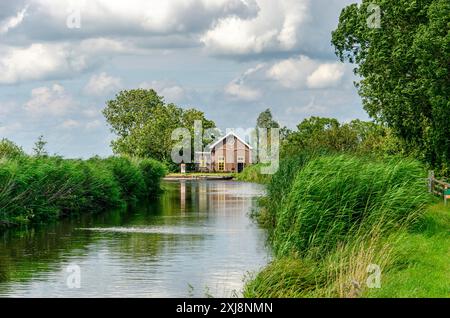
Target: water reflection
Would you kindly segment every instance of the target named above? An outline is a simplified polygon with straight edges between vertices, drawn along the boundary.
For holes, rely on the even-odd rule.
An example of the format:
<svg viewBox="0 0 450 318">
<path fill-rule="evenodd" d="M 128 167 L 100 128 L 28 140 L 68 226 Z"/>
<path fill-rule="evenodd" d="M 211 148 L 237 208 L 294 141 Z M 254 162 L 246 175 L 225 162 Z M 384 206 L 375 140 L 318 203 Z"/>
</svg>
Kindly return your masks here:
<svg viewBox="0 0 450 318">
<path fill-rule="evenodd" d="M 241 291 L 245 273 L 259 270 L 268 260 L 268 253 L 265 247 L 265 233 L 249 219 L 248 214 L 255 204 L 257 197 L 263 193 L 262 187 L 252 184 L 216 181 L 182 181 L 164 183 L 165 193 L 155 202 L 131 211 L 114 211 L 97 216 L 85 215 L 77 219 L 67 220 L 49 226 L 22 231 L 10 231 L 3 234 L 0 243 L 0 296 L 87 297 L 184 297 L 191 296 L 202 297 L 208 295 L 228 297 Z M 68 289 L 66 282 L 68 274 L 65 270 L 69 264 L 77 264 L 81 270 L 81 289 Z"/>
</svg>

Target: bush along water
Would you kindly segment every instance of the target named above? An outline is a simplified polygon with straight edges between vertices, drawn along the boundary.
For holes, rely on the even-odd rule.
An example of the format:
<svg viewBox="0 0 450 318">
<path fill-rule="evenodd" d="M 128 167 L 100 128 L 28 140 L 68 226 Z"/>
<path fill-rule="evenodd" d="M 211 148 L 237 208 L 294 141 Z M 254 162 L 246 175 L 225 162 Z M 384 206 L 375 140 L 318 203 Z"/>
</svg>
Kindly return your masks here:
<svg viewBox="0 0 450 318">
<path fill-rule="evenodd" d="M 117 207 L 121 207 L 158 193 L 160 180 L 166 173 L 164 166 L 158 162 L 150 159 L 144 159 L 140 160 L 121 157 L 113 157 L 106 159 L 94 158 L 86 161 L 80 160 L 66 160 L 56 157 L 31 157 L 24 156 L 15 159 L 3 158 L 0 162 L 0 228 L 8 226 L 41 222 L 80 212 L 90 211 L 95 212 Z"/>
<path fill-rule="evenodd" d="M 427 192 L 425 178 L 425 170 L 420 163 L 411 159 L 390 159 L 378 160 L 349 155 L 329 155 L 313 156 L 302 155 L 282 161 L 279 172 L 274 175 L 268 187 L 267 197 L 262 200 L 262 217 L 269 230 L 270 242 L 274 251 L 274 261 L 253 279 L 248 282 L 244 294 L 249 297 L 351 297 L 360 295 L 363 291 L 362 283 L 367 277 L 367 269 L 370 264 L 377 264 L 385 270 L 397 261 L 395 245 L 416 220 L 419 220 L 426 207 L 431 201 L 431 197 Z"/>
</svg>

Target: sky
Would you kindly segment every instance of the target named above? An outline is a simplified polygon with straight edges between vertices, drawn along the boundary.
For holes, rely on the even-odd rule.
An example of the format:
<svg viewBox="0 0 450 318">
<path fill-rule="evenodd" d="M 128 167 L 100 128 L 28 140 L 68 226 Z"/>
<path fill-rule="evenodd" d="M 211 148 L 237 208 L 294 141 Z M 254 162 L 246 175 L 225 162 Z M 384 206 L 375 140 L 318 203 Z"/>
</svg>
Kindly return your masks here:
<svg viewBox="0 0 450 318">
<path fill-rule="evenodd" d="M 122 89 L 153 88 L 168 101 L 185 108 L 197 108 L 224 130 L 228 128 L 247 129 L 255 126 L 256 118 L 261 111 L 270 108 L 275 118 L 283 126 L 293 128 L 304 119 L 313 116 L 333 117 L 345 122 L 356 118 L 368 119 L 354 85 L 353 65 L 339 63 L 331 43 L 331 31 L 336 28 L 341 9 L 356 0 L 84 0 L 0 0 L 0 138 L 9 138 L 30 153 L 34 143 L 40 135 L 44 135 L 49 153 L 72 158 L 87 158 L 94 155 L 111 156 L 110 142 L 114 138 L 101 113 L 106 101 L 111 99 Z"/>
</svg>

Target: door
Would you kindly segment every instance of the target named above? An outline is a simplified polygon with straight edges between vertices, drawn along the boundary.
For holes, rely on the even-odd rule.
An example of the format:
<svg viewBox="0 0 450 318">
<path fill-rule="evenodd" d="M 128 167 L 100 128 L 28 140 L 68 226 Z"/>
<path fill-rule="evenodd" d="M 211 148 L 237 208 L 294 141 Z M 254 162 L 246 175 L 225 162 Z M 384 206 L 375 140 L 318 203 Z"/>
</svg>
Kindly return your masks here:
<svg viewBox="0 0 450 318">
<path fill-rule="evenodd" d="M 238 163 L 238 173 L 241 173 L 243 171 L 244 167 L 244 163 Z"/>
</svg>

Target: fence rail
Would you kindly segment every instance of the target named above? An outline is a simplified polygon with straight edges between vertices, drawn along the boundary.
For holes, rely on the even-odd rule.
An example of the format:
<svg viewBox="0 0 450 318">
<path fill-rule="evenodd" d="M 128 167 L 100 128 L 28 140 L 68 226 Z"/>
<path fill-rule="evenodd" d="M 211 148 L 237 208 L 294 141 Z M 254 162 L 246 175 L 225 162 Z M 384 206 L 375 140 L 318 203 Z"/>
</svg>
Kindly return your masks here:
<svg viewBox="0 0 450 318">
<path fill-rule="evenodd" d="M 450 202 L 450 183 L 445 182 L 441 180 L 436 179 L 433 171 L 429 172 L 428 182 L 429 192 L 434 194 L 443 198 L 446 205 Z"/>
</svg>

